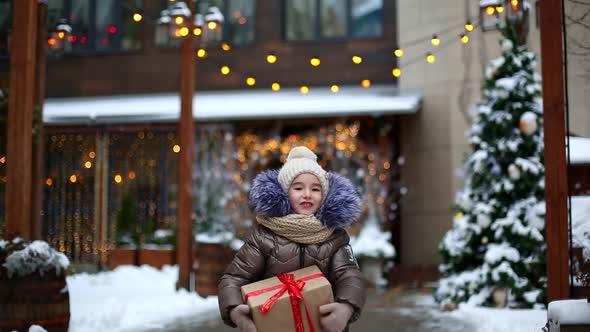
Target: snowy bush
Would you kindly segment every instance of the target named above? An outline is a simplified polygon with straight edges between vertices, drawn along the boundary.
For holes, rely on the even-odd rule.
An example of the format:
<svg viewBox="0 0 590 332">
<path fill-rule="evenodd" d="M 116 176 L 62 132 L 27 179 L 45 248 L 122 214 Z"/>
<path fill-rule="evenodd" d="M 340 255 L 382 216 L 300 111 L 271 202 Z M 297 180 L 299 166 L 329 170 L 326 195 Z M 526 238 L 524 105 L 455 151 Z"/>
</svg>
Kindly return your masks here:
<svg viewBox="0 0 590 332">
<path fill-rule="evenodd" d="M 35 275 L 44 276 L 54 272 L 56 276 L 63 275 L 70 263 L 68 258 L 63 254 L 50 247 L 48 243 L 44 241 L 37 240 L 30 243 L 24 241 L 20 238 L 16 238 L 10 241 L 0 239 L 0 274 L 0 279 L 18 277 L 23 277 L 31 275 Z"/>
</svg>

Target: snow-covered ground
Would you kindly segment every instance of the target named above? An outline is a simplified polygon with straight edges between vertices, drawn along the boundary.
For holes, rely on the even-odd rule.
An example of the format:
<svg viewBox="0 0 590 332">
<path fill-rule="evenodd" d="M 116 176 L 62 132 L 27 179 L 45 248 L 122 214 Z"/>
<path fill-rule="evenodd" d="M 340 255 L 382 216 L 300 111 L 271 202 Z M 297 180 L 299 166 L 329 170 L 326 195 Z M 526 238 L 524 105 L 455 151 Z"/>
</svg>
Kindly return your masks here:
<svg viewBox="0 0 590 332">
<path fill-rule="evenodd" d="M 178 272 L 177 266 L 165 266 L 161 271 L 147 266 L 139 267 L 123 266 L 113 271 L 94 274 L 77 274 L 67 278 L 70 295 L 71 317 L 69 332 L 104 331 L 121 332 L 166 330 L 166 326 L 175 325 L 195 326 L 200 321 L 215 320 L 218 316 L 217 297 L 200 298 L 198 294 L 174 290 Z M 432 316 L 450 316 L 470 323 L 479 328 L 473 332 L 520 331 L 538 331 L 545 323 L 547 315 L 546 310 L 515 310 L 482 308 L 470 306 L 462 306 L 457 310 L 450 312 L 442 312 L 437 309 L 431 296 L 425 295 L 415 299 L 417 306 L 428 307 Z M 404 314 L 413 315 L 412 310 L 407 310 Z"/>
<path fill-rule="evenodd" d="M 172 323 L 189 325 L 193 322 L 211 320 L 218 316 L 217 297 L 202 298 L 195 293 L 190 293 L 184 290 L 176 291 L 175 286 L 178 274 L 177 266 L 164 266 L 162 271 L 145 265 L 141 267 L 122 266 L 110 272 L 103 272 L 91 275 L 85 273 L 69 276 L 67 282 L 70 294 L 70 301 L 71 315 L 69 332 L 91 332 L 101 331 L 122 332 L 159 330 L 163 331 Z"/>
</svg>

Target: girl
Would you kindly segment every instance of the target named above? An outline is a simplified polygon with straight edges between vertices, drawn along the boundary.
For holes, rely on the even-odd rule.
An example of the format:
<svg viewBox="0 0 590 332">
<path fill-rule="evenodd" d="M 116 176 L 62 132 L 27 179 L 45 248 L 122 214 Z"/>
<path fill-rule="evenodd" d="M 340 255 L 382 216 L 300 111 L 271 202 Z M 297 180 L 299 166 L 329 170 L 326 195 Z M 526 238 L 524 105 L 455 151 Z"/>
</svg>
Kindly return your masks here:
<svg viewBox="0 0 590 332">
<path fill-rule="evenodd" d="M 313 265 L 317 266 L 331 283 L 335 302 L 320 307 L 322 329 L 327 332 L 347 330 L 348 324 L 358 319 L 366 299 L 366 283 L 360 272 L 349 243 L 349 236 L 343 228 L 357 220 L 360 214 L 360 198 L 350 181 L 339 175 L 327 172 L 318 164 L 316 155 L 306 147 L 296 147 L 290 151 L 287 160 L 280 171 L 272 170 L 260 173 L 255 179 L 249 197 L 249 206 L 255 213 L 258 224 L 251 232 L 220 280 L 218 296 L 221 315 L 224 322 L 245 332 L 256 331 L 247 305 L 243 303 L 240 286 Z"/>
</svg>

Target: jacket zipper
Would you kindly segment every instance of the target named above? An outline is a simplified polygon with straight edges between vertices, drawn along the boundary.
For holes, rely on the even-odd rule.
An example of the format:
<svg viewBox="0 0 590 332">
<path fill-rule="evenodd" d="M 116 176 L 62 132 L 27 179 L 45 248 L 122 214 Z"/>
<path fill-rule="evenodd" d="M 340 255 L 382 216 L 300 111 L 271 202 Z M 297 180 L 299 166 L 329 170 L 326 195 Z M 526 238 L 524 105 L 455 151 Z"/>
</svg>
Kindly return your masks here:
<svg viewBox="0 0 590 332">
<path fill-rule="evenodd" d="M 303 244 L 300 244 L 299 247 L 299 252 L 300 264 L 300 268 L 304 268 L 304 262 L 305 248 Z"/>
</svg>

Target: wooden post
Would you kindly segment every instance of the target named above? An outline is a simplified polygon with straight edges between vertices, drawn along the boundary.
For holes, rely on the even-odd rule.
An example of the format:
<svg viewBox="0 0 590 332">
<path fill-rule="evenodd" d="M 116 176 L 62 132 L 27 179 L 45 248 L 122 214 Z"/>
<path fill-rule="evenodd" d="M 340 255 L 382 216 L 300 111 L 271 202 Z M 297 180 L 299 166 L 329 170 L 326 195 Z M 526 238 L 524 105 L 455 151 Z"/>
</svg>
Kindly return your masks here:
<svg viewBox="0 0 590 332">
<path fill-rule="evenodd" d="M 32 121 L 35 84 L 35 51 L 37 19 L 37 1 L 13 1 L 13 29 L 10 62 L 10 87 L 7 132 L 7 144 L 6 167 L 7 172 L 6 197 L 6 228 L 8 237 L 17 235 L 27 240 L 31 239 L 31 205 L 30 201 L 31 193 Z"/>
<path fill-rule="evenodd" d="M 41 215 L 43 196 L 43 179 L 44 149 L 43 110 L 45 91 L 46 58 L 47 38 L 47 31 L 46 27 L 48 3 L 39 1 L 38 6 L 37 25 L 36 60 L 35 72 L 36 82 L 34 97 L 34 107 L 38 107 L 38 117 L 34 123 L 37 127 L 37 131 L 33 142 L 32 151 L 31 190 L 31 239 L 42 239 L 42 222 Z"/>
<path fill-rule="evenodd" d="M 184 288 L 190 291 L 190 274 L 192 251 L 192 222 L 191 218 L 192 210 L 192 168 L 193 154 L 194 132 L 192 109 L 193 96 L 195 89 L 195 72 L 196 68 L 193 52 L 193 34 L 189 33 L 181 43 L 180 89 L 181 107 L 180 120 L 178 128 L 180 147 L 178 166 L 178 196 L 177 219 L 177 242 L 176 251 L 179 274 L 177 288 Z M 186 1 L 190 9 L 190 1 Z M 188 20 L 190 25 L 192 20 Z"/>
<path fill-rule="evenodd" d="M 569 280 L 569 260 L 567 204 L 568 190 L 565 146 L 564 79 L 564 57 L 562 27 L 562 0 L 542 0 L 540 4 L 542 77 L 544 119 L 544 140 L 546 220 L 547 260 L 548 292 L 548 301 L 566 299 L 570 297 Z"/>
<path fill-rule="evenodd" d="M 108 134 L 102 131 L 97 131 L 95 138 L 95 166 L 94 170 L 95 174 L 94 185 L 94 223 L 95 227 L 94 238 L 94 246 L 98 261 L 101 266 L 105 266 L 107 262 L 107 256 L 110 248 L 108 241 L 108 178 L 108 159 L 109 153 Z"/>
</svg>

